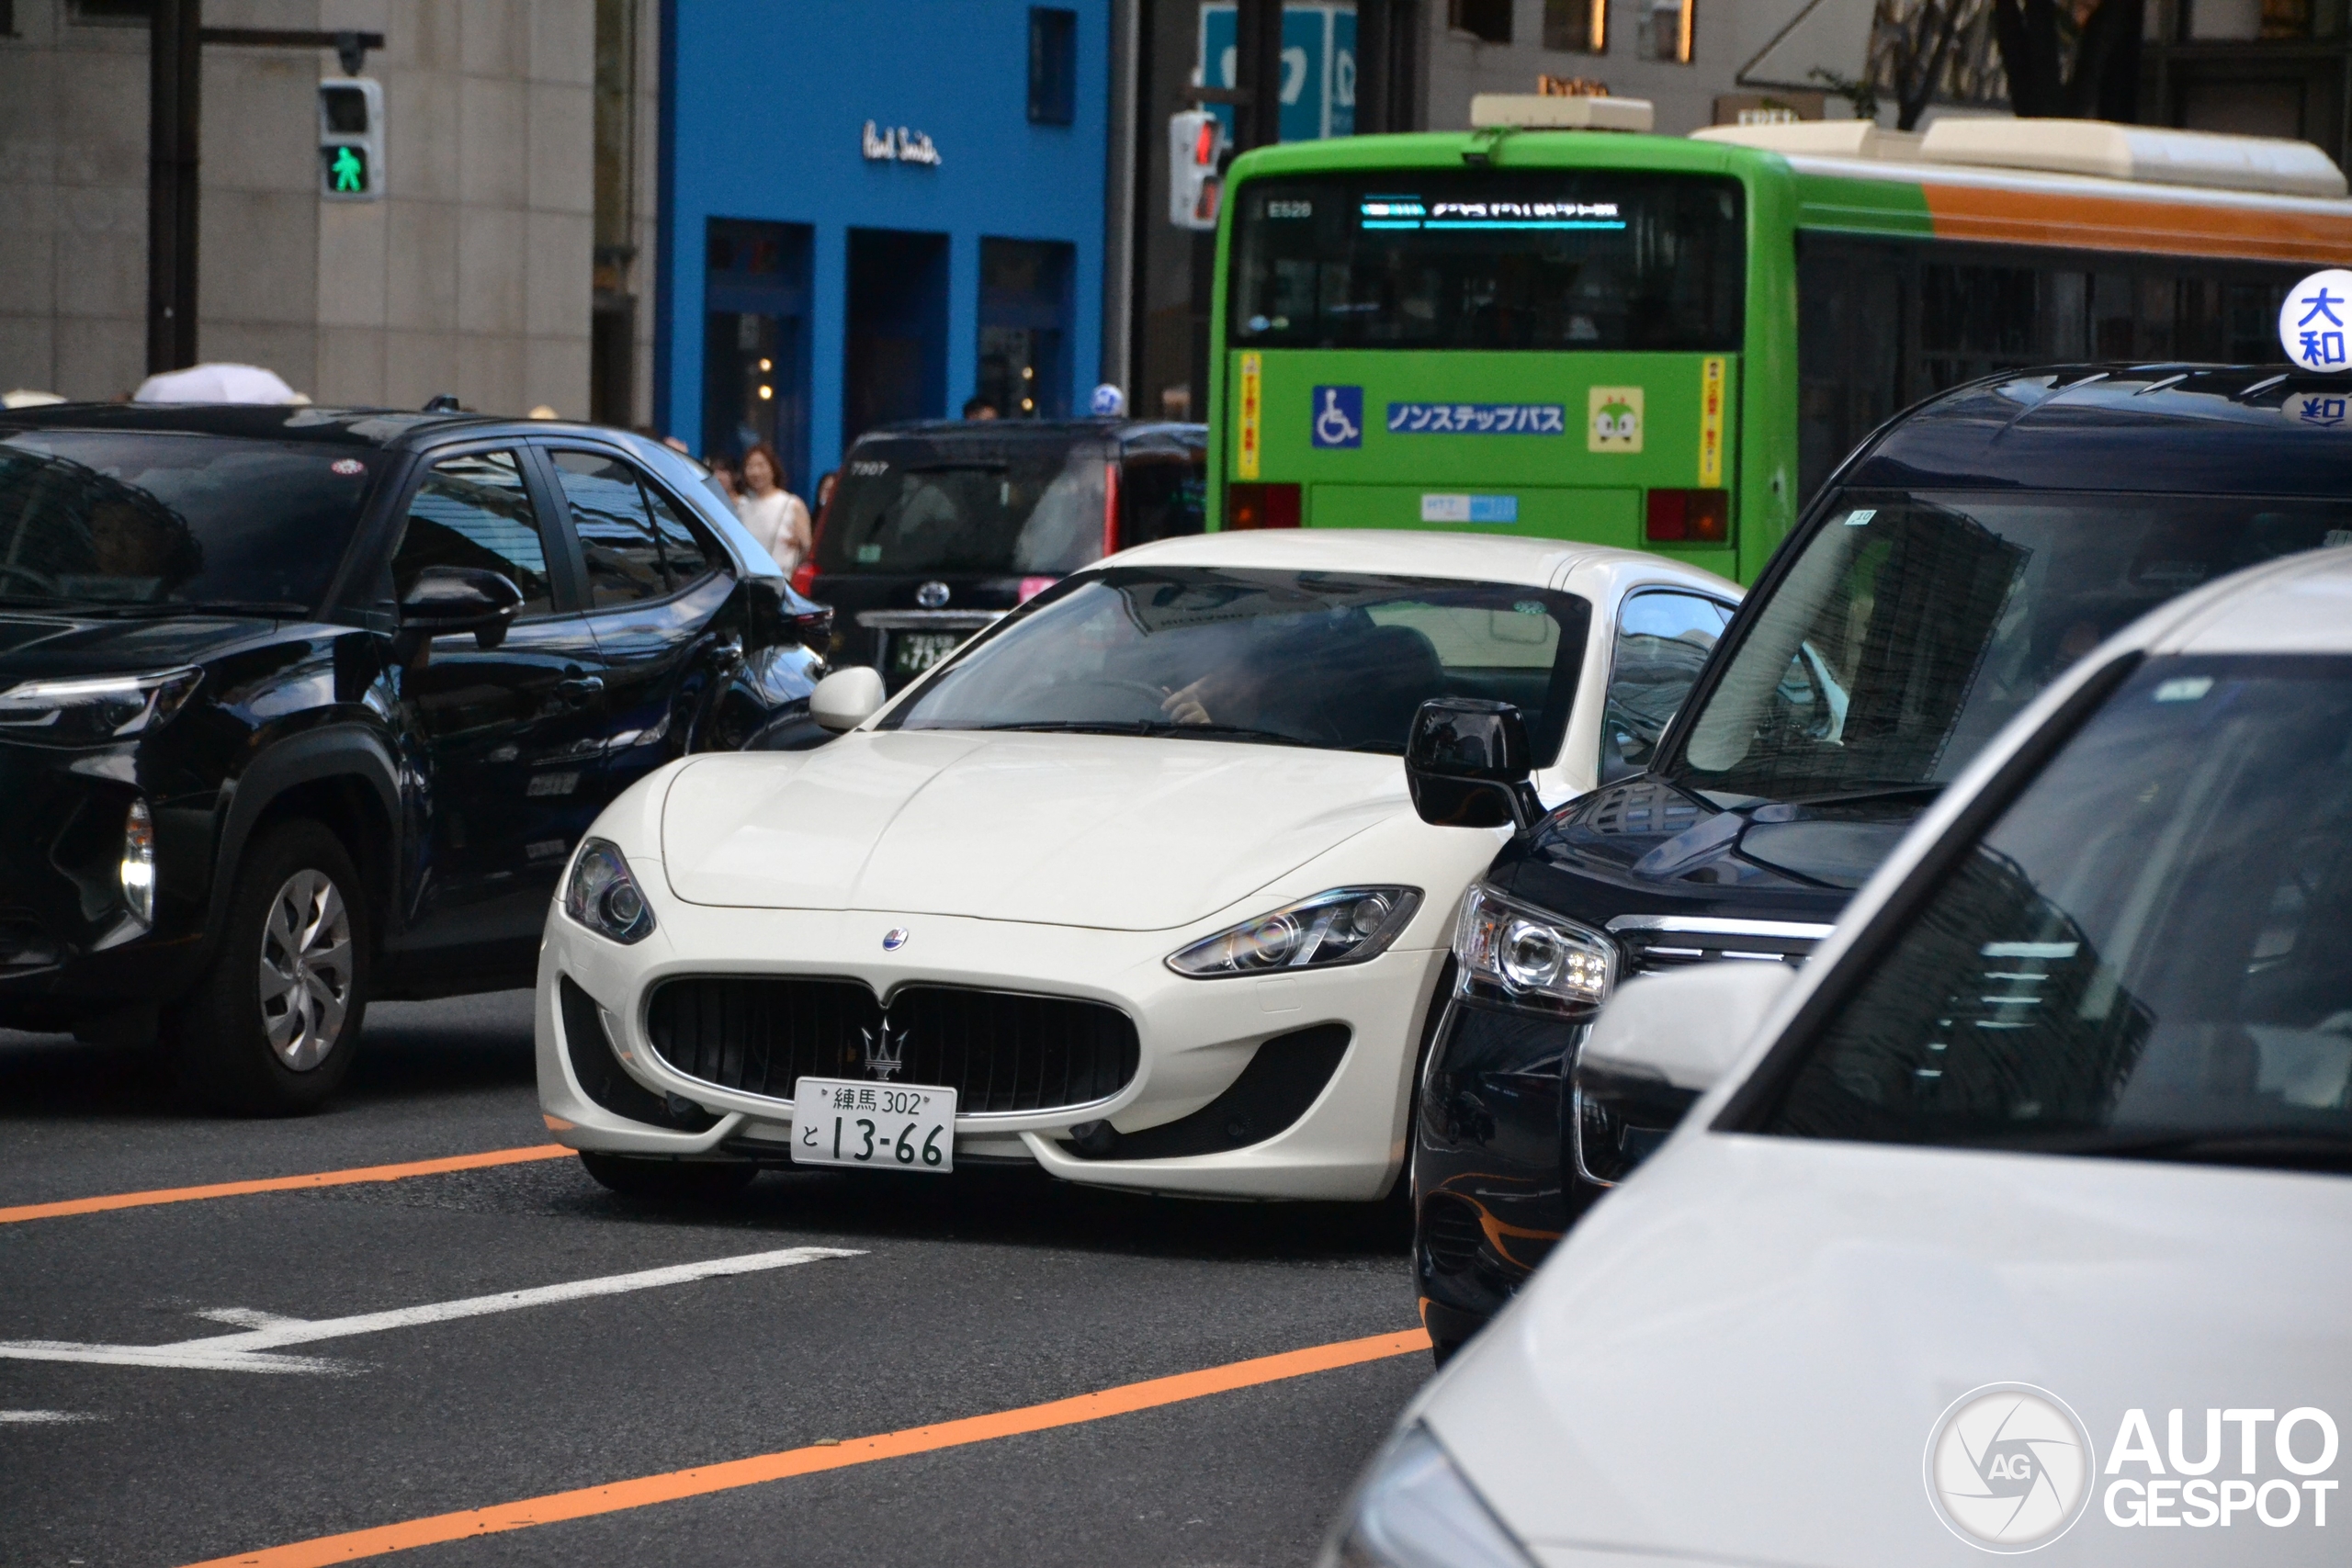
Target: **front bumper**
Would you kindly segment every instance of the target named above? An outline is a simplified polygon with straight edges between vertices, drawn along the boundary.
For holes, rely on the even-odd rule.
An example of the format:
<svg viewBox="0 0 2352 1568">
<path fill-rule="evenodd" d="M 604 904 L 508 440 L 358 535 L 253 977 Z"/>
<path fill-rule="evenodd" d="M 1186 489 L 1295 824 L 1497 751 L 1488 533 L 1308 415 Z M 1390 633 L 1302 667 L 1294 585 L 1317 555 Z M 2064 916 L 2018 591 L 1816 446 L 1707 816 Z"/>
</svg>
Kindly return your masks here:
<svg viewBox="0 0 2352 1568">
<path fill-rule="evenodd" d="M 1416 1043 L 1445 952 L 1396 949 L 1367 964 L 1276 977 L 1190 980 L 1169 972 L 1162 961 L 1182 940 L 1167 932 L 1116 931 L 883 911 L 805 911 L 693 906 L 656 894 L 657 929 L 641 942 L 624 948 L 551 913 L 541 952 L 535 1026 L 542 1108 L 557 1138 L 574 1148 L 636 1155 L 788 1160 L 791 1101 L 744 1093 L 685 1077 L 656 1055 L 647 1029 L 647 999 L 660 980 L 679 976 L 805 976 L 861 980 L 881 998 L 913 982 L 1078 998 L 1114 1006 L 1135 1022 L 1140 1049 L 1136 1076 L 1113 1097 L 1085 1106 L 958 1116 L 956 1159 L 1032 1163 L 1060 1178 L 1089 1185 L 1226 1198 L 1374 1200 L 1386 1193 L 1402 1164 Z M 1071 1129 L 1098 1120 L 1128 1135 L 1198 1112 L 1234 1085 L 1264 1042 L 1327 1025 L 1344 1026 L 1349 1041 L 1336 1068 L 1298 1118 L 1261 1140 L 1212 1153 L 1164 1158 L 1090 1158 L 1069 1145 Z M 571 1057 L 560 989 L 566 978 L 594 999 L 628 1077 L 704 1127 L 689 1130 L 620 1115 L 589 1097 Z M 896 953 L 885 953 L 882 938 L 896 926 L 912 933 Z M 659 882 L 659 866 L 633 861 L 641 883 Z"/>
<path fill-rule="evenodd" d="M 1436 1337 L 1459 1342 L 1496 1314 L 1548 1255 L 1595 1190 L 1566 1178 L 1566 1073 L 1590 1024 L 1459 1001 L 1450 1006 L 1431 1052 L 1415 1134 L 1416 1280 L 1426 1322 Z"/>
</svg>

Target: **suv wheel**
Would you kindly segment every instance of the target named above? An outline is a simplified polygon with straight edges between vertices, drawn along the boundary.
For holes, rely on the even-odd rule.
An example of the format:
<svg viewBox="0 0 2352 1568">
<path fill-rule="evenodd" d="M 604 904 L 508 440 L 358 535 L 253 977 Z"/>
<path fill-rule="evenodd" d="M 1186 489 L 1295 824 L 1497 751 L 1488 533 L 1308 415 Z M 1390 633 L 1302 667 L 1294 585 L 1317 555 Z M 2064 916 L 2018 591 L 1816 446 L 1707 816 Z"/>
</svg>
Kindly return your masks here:
<svg viewBox="0 0 2352 1568">
<path fill-rule="evenodd" d="M 220 1109 L 252 1114 L 284 1115 L 316 1110 L 340 1086 L 356 1055 L 367 1000 L 369 933 L 356 870 L 337 838 L 315 822 L 291 821 L 266 829 L 255 839 L 235 874 L 226 922 L 213 964 L 181 1008 L 175 1034 L 176 1071 L 185 1089 Z"/>
<path fill-rule="evenodd" d="M 731 1196 L 748 1186 L 757 1174 L 760 1167 L 748 1162 L 696 1161 L 627 1156 L 581 1150 L 580 1158 L 588 1174 L 602 1186 L 620 1196 L 650 1200 L 713 1201 Z"/>
</svg>

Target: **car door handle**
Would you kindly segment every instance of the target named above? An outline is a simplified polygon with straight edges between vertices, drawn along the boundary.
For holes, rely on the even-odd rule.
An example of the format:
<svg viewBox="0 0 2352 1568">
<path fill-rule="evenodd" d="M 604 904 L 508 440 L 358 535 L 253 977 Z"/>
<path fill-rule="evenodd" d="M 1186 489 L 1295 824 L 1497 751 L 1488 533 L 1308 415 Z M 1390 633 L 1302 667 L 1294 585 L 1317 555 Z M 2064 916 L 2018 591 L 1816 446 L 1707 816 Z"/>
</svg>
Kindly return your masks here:
<svg viewBox="0 0 2352 1568">
<path fill-rule="evenodd" d="M 605 685 L 601 677 L 592 675 L 561 680 L 553 687 L 558 699 L 574 703 L 583 703 L 602 693 Z"/>
</svg>

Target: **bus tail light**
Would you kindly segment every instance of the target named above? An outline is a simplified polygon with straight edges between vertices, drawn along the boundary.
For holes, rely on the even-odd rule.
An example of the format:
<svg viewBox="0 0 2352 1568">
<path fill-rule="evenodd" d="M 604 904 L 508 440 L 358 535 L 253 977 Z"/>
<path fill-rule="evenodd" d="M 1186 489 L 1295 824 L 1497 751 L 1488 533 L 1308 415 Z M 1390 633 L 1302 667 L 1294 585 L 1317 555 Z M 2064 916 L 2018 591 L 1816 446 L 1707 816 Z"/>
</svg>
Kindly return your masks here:
<svg viewBox="0 0 2352 1568">
<path fill-rule="evenodd" d="M 1728 491 L 1721 489 L 1658 489 L 1648 491 L 1645 536 L 1650 543 L 1726 544 L 1729 536 Z"/>
<path fill-rule="evenodd" d="M 1300 527 L 1302 513 L 1301 486 L 1295 483 L 1238 483 L 1227 486 L 1226 527 L 1234 530 L 1246 530 Z"/>
</svg>

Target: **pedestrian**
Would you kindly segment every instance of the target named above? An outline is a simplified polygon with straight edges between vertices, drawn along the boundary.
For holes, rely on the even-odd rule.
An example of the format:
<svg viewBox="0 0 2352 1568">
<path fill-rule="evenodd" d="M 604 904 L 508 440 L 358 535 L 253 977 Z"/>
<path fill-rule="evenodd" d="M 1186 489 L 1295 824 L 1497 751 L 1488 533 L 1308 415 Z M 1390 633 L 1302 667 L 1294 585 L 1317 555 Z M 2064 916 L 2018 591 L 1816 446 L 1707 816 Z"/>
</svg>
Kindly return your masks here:
<svg viewBox="0 0 2352 1568">
<path fill-rule="evenodd" d="M 814 506 L 816 515 L 821 518 L 833 495 L 838 479 L 838 470 L 828 470 L 820 477 L 814 491 Z"/>
<path fill-rule="evenodd" d="M 985 397 L 977 395 L 967 399 L 962 409 L 962 418 L 967 421 L 992 421 L 1001 417 L 1001 411 Z"/>
<path fill-rule="evenodd" d="M 787 576 L 808 557 L 812 542 L 808 511 L 800 499 L 783 488 L 784 469 L 770 444 L 760 442 L 746 453 L 741 463 L 741 492 L 735 503 L 737 514 L 747 529 L 769 552 Z"/>
<path fill-rule="evenodd" d="M 712 478 L 725 492 L 730 504 L 740 507 L 743 493 L 743 487 L 736 465 L 732 459 L 723 455 L 714 453 L 707 465 Z"/>
</svg>

